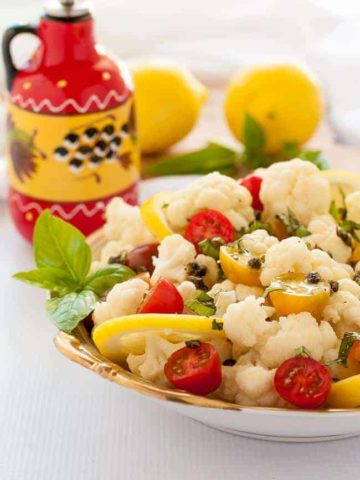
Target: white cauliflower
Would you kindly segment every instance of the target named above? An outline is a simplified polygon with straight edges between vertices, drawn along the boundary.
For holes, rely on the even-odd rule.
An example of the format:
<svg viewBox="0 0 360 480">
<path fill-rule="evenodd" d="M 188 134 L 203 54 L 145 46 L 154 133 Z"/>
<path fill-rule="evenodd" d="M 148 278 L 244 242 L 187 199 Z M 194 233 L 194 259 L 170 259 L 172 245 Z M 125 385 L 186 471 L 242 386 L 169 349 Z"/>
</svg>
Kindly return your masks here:
<svg viewBox="0 0 360 480">
<path fill-rule="evenodd" d="M 357 223 L 360 223 L 360 190 L 358 190 L 353 192 L 346 196 L 345 200 L 345 204 L 347 211 L 347 218 Z"/>
<path fill-rule="evenodd" d="M 206 267 L 206 274 L 203 279 L 204 282 L 207 287 L 210 288 L 215 284 L 218 278 L 219 274 L 219 269 L 216 260 L 215 261 L 213 257 L 207 256 L 203 254 L 200 254 L 196 256 L 195 262 L 202 266 Z"/>
<path fill-rule="evenodd" d="M 168 383 L 164 373 L 164 366 L 168 358 L 176 351 L 185 346 L 184 342 L 178 343 L 171 343 L 160 336 L 153 333 L 149 333 L 145 335 L 145 353 L 140 355 L 129 354 L 127 358 L 127 363 L 131 372 L 147 380 L 164 384 Z"/>
<path fill-rule="evenodd" d="M 269 335 L 274 334 L 277 330 L 279 324 L 275 321 L 266 320 L 274 313 L 274 308 L 263 306 L 264 300 L 263 298 L 256 299 L 255 297 L 251 296 L 240 302 L 229 305 L 223 318 L 223 326 L 225 334 L 233 343 L 237 352 L 243 352 L 252 347 L 261 345 Z"/>
<path fill-rule="evenodd" d="M 320 274 L 321 278 L 325 280 L 333 280 L 337 281 L 344 278 L 350 278 L 353 274 L 353 270 L 350 265 L 343 264 L 337 262 L 333 259 L 325 252 L 318 249 L 314 249 L 309 252 L 311 257 L 311 270 L 316 271 Z"/>
<path fill-rule="evenodd" d="M 241 238 L 241 246 L 248 250 L 252 254 L 259 257 L 265 254 L 268 249 L 273 245 L 278 243 L 278 239 L 276 237 L 269 235 L 267 231 L 262 229 L 258 229 L 251 233 L 243 235 Z"/>
<path fill-rule="evenodd" d="M 264 205 L 264 211 L 263 215 L 265 219 L 271 219 L 277 214 L 286 214 L 289 208 L 293 211 L 301 224 L 307 226 L 311 219 L 315 216 L 328 213 L 331 198 L 329 181 L 323 177 L 317 167 L 310 162 L 297 159 L 291 161 L 275 163 L 268 168 L 264 174 L 260 194 L 261 201 Z"/>
<path fill-rule="evenodd" d="M 253 296 L 257 298 L 262 296 L 264 291 L 261 287 L 251 287 L 246 285 L 240 284 L 236 285 L 229 280 L 224 280 L 223 282 L 215 284 L 208 293 L 214 300 L 216 308 L 216 316 L 221 317 L 225 314 L 228 306 L 239 301 L 241 301 L 250 296 Z"/>
<path fill-rule="evenodd" d="M 178 234 L 174 234 L 165 238 L 161 243 L 158 250 L 158 257 L 154 257 L 153 261 L 155 268 L 151 278 L 152 283 L 154 283 L 162 276 L 175 283 L 180 283 L 186 280 L 186 266 L 195 260 L 196 252 L 194 245 Z"/>
<path fill-rule="evenodd" d="M 184 303 L 191 300 L 195 299 L 197 295 L 197 290 L 195 286 L 192 282 L 188 281 L 185 280 L 177 286 L 177 289 L 182 297 Z"/>
<path fill-rule="evenodd" d="M 248 190 L 242 186 L 235 180 L 227 176 L 214 172 L 203 177 L 189 185 L 187 188 L 175 192 L 166 209 L 166 214 L 168 222 L 175 231 L 181 231 L 187 224 L 190 218 L 195 214 L 204 209 L 214 209 L 219 211 L 227 217 L 237 230 L 247 226 L 254 218 L 254 213 L 251 206 L 252 202 L 252 198 Z"/>
<path fill-rule="evenodd" d="M 264 292 L 264 289 L 260 287 L 250 286 L 245 285 L 241 284 L 236 284 L 235 289 L 237 301 L 241 301 L 248 297 L 249 296 L 253 296 L 257 298 L 262 296 Z"/>
<path fill-rule="evenodd" d="M 276 369 L 270 370 L 259 364 L 255 365 L 250 362 L 247 355 L 246 355 L 237 361 L 237 365 L 230 367 L 223 367 L 222 372 L 223 376 L 221 385 L 217 392 L 218 396 L 224 400 L 247 406 L 261 406 L 265 407 L 276 406 L 284 406 L 285 402 L 280 398 L 275 389 L 273 381 Z"/>
<path fill-rule="evenodd" d="M 260 349 L 257 344 L 260 362 L 269 368 L 276 368 L 284 361 L 294 356 L 295 350 L 299 347 L 304 346 L 310 351 L 313 358 L 320 361 L 326 351 L 337 346 L 337 338 L 335 333 L 331 326 L 328 322 L 324 321 L 319 325 L 314 317 L 308 312 L 304 312 L 297 314 L 292 314 L 286 317 L 280 317 L 278 324 L 279 328 L 275 334 L 267 338 L 265 342 Z"/>
<path fill-rule="evenodd" d="M 134 278 L 121 283 L 117 284 L 111 289 L 106 298 L 106 301 L 97 303 L 93 314 L 94 325 L 98 325 L 112 318 L 120 316 L 135 314 L 140 306 L 150 285 L 146 282 L 138 278 Z"/>
<path fill-rule="evenodd" d="M 343 337 L 343 334 L 349 331 L 358 330 L 360 326 L 360 301 L 358 298 L 348 291 L 340 290 L 337 292 L 332 294 L 327 304 L 322 313 L 322 318 L 332 324 L 339 338 Z"/>
<path fill-rule="evenodd" d="M 348 278 L 343 278 L 345 279 L 341 279 L 338 281 L 339 285 L 339 291 L 346 291 L 351 293 L 360 300 L 360 285 L 358 284 L 354 281 Z"/>
<path fill-rule="evenodd" d="M 132 248 L 146 244 L 155 242 L 155 239 L 144 223 L 141 216 L 139 207 L 129 205 L 121 197 L 116 197 L 111 200 L 107 206 L 106 211 L 106 223 L 104 227 L 104 233 L 107 240 L 114 240 L 124 245 L 124 248 L 132 247 Z"/>
<path fill-rule="evenodd" d="M 314 217 L 310 222 L 308 228 L 312 234 L 304 239 L 304 241 L 310 244 L 314 248 L 318 247 L 326 252 L 329 252 L 334 260 L 341 263 L 346 263 L 350 258 L 352 251 L 351 247 L 347 246 L 337 234 L 337 224 L 331 215 L 327 214 Z"/>
<path fill-rule="evenodd" d="M 274 278 L 280 275 L 291 272 L 300 273 L 309 273 L 312 269 L 311 254 L 304 241 L 297 237 L 291 237 L 275 244 L 266 251 L 264 263 L 260 277 L 261 282 L 264 286 L 269 285 Z"/>
</svg>

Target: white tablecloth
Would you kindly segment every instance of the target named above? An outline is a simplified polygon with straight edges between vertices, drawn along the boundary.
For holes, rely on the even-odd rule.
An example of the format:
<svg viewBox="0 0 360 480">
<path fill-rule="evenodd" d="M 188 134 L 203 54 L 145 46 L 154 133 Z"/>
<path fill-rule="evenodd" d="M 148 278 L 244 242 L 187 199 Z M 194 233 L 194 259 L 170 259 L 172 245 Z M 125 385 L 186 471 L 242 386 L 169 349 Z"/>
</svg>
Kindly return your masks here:
<svg viewBox="0 0 360 480">
<path fill-rule="evenodd" d="M 358 477 L 360 464 L 359 438 L 320 444 L 278 444 L 241 438 L 213 430 L 170 412 L 146 398 L 126 390 L 69 361 L 58 353 L 52 343 L 55 330 L 45 317 L 43 306 L 45 293 L 10 279 L 12 272 L 33 268 L 31 248 L 16 233 L 10 221 L 5 205 L 0 203 L 0 480 L 7 480 L 217 480 L 221 479 L 232 480 L 315 480 L 335 480 Z"/>
</svg>

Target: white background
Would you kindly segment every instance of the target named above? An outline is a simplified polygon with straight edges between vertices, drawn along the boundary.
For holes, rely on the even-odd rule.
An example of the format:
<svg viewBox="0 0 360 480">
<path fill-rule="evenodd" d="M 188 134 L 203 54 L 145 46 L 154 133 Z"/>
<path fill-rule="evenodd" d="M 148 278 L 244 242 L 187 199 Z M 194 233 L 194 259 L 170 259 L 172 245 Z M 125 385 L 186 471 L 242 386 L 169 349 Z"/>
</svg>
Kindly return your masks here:
<svg viewBox="0 0 360 480">
<path fill-rule="evenodd" d="M 0 480 L 169 480 L 186 479 L 307 480 L 320 479 L 335 480 L 358 477 L 360 464 L 359 440 L 355 439 L 323 444 L 303 445 L 278 444 L 244 439 L 215 431 L 169 412 L 151 401 L 123 389 L 70 362 L 58 353 L 52 343 L 55 330 L 46 320 L 43 310 L 44 293 L 10 279 L 12 272 L 33 268 L 31 249 L 15 232 L 7 215 L 5 205 L 0 202 Z M 332 116 L 343 139 L 358 143 L 360 122 L 355 121 L 360 105 L 359 2 L 307 0 L 259 1 L 219 0 L 213 1 L 159 0 L 97 1 L 98 38 L 112 50 L 127 59 L 149 55 L 161 55 L 187 63 L 205 82 L 220 84 L 238 67 L 263 57 L 290 56 L 309 63 L 320 74 L 331 106 Z M 0 29 L 11 23 L 35 20 L 41 4 L 38 0 L 0 0 Z M 17 48 L 24 57 L 28 46 L 23 42 Z"/>
</svg>

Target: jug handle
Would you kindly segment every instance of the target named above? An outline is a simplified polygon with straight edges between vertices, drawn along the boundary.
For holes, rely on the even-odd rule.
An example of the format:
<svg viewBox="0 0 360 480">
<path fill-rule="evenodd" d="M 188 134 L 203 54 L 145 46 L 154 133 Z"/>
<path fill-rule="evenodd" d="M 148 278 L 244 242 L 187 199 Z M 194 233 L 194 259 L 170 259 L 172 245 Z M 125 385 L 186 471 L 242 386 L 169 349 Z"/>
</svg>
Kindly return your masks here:
<svg viewBox="0 0 360 480">
<path fill-rule="evenodd" d="M 10 48 L 11 43 L 15 36 L 19 34 L 28 33 L 38 36 L 37 30 L 37 26 L 29 24 L 23 25 L 16 25 L 12 26 L 5 30 L 2 40 L 2 51 L 6 74 L 7 86 L 8 90 L 10 91 L 12 87 L 13 81 L 15 77 L 19 70 L 15 66 L 12 57 L 11 53 Z"/>
</svg>

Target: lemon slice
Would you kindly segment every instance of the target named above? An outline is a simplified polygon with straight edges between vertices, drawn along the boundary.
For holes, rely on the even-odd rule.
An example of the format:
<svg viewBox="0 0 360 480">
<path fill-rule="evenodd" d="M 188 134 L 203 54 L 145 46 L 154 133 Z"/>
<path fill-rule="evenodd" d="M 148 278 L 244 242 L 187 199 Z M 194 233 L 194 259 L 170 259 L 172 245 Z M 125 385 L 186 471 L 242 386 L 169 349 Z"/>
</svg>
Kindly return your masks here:
<svg viewBox="0 0 360 480">
<path fill-rule="evenodd" d="M 176 343 L 192 339 L 201 339 L 205 341 L 219 337 L 223 338 L 224 334 L 222 330 L 216 330 L 212 329 L 213 318 L 191 315 L 163 314 L 135 314 L 109 320 L 101 324 L 94 329 L 92 335 L 93 340 L 99 352 L 107 358 L 117 363 L 124 363 L 127 357 L 130 353 L 137 355 L 144 353 L 145 347 L 145 337 L 147 333 L 157 333 L 172 343 Z M 222 320 L 217 319 L 216 321 L 222 324 Z"/>
<path fill-rule="evenodd" d="M 331 187 L 331 197 L 335 202 L 337 206 L 342 206 L 342 196 L 341 192 L 345 193 L 345 196 L 353 192 L 353 191 L 360 190 L 360 175 L 349 171 L 337 170 L 325 170 L 320 173 L 329 180 Z"/>
<path fill-rule="evenodd" d="M 170 227 L 166 219 L 164 211 L 164 207 L 168 204 L 172 196 L 172 192 L 161 192 L 156 194 L 147 200 L 141 205 L 140 209 L 142 218 L 147 227 L 159 241 L 170 235 L 174 233 Z"/>
</svg>

